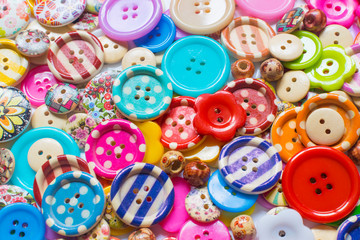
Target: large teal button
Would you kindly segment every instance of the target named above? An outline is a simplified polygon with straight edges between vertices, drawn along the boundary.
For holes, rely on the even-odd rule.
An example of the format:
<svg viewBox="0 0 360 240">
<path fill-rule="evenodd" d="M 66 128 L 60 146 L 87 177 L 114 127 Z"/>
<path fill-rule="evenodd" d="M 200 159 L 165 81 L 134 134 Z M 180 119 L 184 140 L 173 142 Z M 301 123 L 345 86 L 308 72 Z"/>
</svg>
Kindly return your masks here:
<svg viewBox="0 0 360 240">
<path fill-rule="evenodd" d="M 175 92 L 180 95 L 195 97 L 205 93 L 214 93 L 223 87 L 229 77 L 230 71 L 230 61 L 225 49 L 216 41 L 204 36 L 188 36 L 177 41 L 172 45 L 168 49 L 165 53 L 162 63 L 162 69 L 169 78 L 173 86 Z"/>
</svg>

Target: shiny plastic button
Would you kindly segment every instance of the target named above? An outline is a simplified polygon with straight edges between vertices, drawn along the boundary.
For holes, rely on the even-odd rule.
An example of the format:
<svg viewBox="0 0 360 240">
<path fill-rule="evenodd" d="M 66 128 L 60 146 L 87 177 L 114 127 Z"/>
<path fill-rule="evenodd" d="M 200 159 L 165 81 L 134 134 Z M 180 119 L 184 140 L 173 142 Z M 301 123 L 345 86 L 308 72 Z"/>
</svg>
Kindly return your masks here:
<svg viewBox="0 0 360 240">
<path fill-rule="evenodd" d="M 228 228 L 222 222 L 218 220 L 212 223 L 200 223 L 190 220 L 184 224 L 180 231 L 178 235 L 178 240 L 187 240 L 192 239 L 207 240 L 212 239 L 231 240 L 231 237 Z"/>
<path fill-rule="evenodd" d="M 326 27 L 325 28 L 321 33 L 319 36 L 320 39 L 324 48 L 330 45 L 335 44 L 339 45 L 345 48 L 350 47 L 353 43 L 353 38 L 351 32 L 346 28 L 342 26 L 334 24 L 335 25 L 330 25 Z"/>
<path fill-rule="evenodd" d="M 32 128 L 47 127 L 52 127 L 57 128 L 62 130 L 65 125 L 67 120 L 67 116 L 65 115 L 61 115 L 55 114 L 49 111 L 48 107 L 44 104 L 43 104 L 36 109 L 31 119 L 31 124 Z"/>
<path fill-rule="evenodd" d="M 269 50 L 272 56 L 280 60 L 281 61 L 292 61 L 296 59 L 302 55 L 303 53 L 303 44 L 301 40 L 297 37 L 291 34 L 284 33 L 276 35 L 269 40 Z"/>
<path fill-rule="evenodd" d="M 338 229 L 337 234 L 336 240 L 342 240 L 347 238 L 354 239 L 358 238 L 358 237 L 360 233 L 360 215 L 354 215 L 356 216 L 352 216 L 343 222 Z"/>
<path fill-rule="evenodd" d="M 122 67 L 124 70 L 129 67 L 136 65 L 150 65 L 155 67 L 156 65 L 156 58 L 153 52 L 145 48 L 138 47 L 130 50 L 124 55 L 122 62 Z"/>
</svg>

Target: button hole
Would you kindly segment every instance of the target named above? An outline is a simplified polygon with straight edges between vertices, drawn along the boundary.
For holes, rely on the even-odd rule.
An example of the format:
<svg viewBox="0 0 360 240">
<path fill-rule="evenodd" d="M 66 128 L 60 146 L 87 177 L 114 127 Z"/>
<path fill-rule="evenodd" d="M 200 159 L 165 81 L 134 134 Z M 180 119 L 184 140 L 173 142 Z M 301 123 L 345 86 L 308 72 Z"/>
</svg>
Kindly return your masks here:
<svg viewBox="0 0 360 240">
<path fill-rule="evenodd" d="M 281 46 L 281 49 L 284 50 L 287 48 L 285 46 Z"/>
<path fill-rule="evenodd" d="M 196 75 L 197 73 L 198 75 L 201 74 L 201 71 L 196 71 Z"/>
<path fill-rule="evenodd" d="M 20 232 L 19 235 L 19 237 L 24 237 L 25 235 L 25 233 L 24 232 Z"/>
<path fill-rule="evenodd" d="M 125 20 L 129 19 L 128 18 L 128 15 L 123 15 L 122 19 Z"/>
<path fill-rule="evenodd" d="M 28 226 L 28 224 L 27 223 L 23 223 L 22 226 L 23 228 L 27 228 Z"/>
<path fill-rule="evenodd" d="M 285 237 L 286 235 L 285 231 L 281 230 L 280 232 L 279 230 L 279 236 L 281 237 Z"/>
<path fill-rule="evenodd" d="M 200 14 L 200 10 L 196 10 L 195 13 L 196 14 Z"/>
<path fill-rule="evenodd" d="M 146 201 L 150 203 L 151 201 L 152 203 L 152 197 L 148 196 L 146 199 Z"/>
<path fill-rule="evenodd" d="M 243 165 L 241 169 L 244 171 L 248 170 L 247 169 L 247 166 L 244 165 L 244 167 Z"/>
<path fill-rule="evenodd" d="M 332 66 L 333 65 L 333 61 L 328 61 L 327 64 L 327 66 Z"/>
<path fill-rule="evenodd" d="M 84 206 L 84 204 L 83 203 L 79 203 L 78 208 L 82 209 Z"/>
<path fill-rule="evenodd" d="M 183 116 L 182 114 L 178 116 L 178 119 L 182 120 L 183 118 L 184 120 L 184 114 Z"/>
<path fill-rule="evenodd" d="M 292 142 L 296 143 L 295 142 L 298 140 L 296 138 L 292 138 Z"/>
<path fill-rule="evenodd" d="M 112 46 L 115 48 L 113 49 L 118 49 L 119 46 L 117 45 Z"/>
<path fill-rule="evenodd" d="M 340 6 L 336 6 L 335 9 L 335 11 L 339 11 L 337 12 L 341 11 L 341 7 Z"/>
<path fill-rule="evenodd" d="M 200 195 L 201 199 L 205 199 L 207 197 L 203 194 Z"/>
<path fill-rule="evenodd" d="M 209 205 L 208 204 L 204 204 L 203 208 L 204 206 L 204 209 L 209 209 Z"/>
<path fill-rule="evenodd" d="M 85 51 L 81 49 L 79 52 L 79 53 L 81 56 L 84 52 Z"/>
<path fill-rule="evenodd" d="M 13 235 L 17 232 L 15 230 L 11 230 L 10 233 L 12 235 Z"/>
<path fill-rule="evenodd" d="M 136 86 L 135 88 L 136 90 L 140 90 L 142 88 L 140 86 Z"/>
<path fill-rule="evenodd" d="M 120 144 L 120 148 L 123 149 L 125 148 L 125 145 L 124 144 Z"/>
<path fill-rule="evenodd" d="M 141 204 L 142 202 L 142 200 L 141 199 L 137 199 L 136 202 L 137 204 Z"/>
<path fill-rule="evenodd" d="M 14 226 L 16 226 L 20 223 L 19 222 L 18 220 L 14 220 L 13 223 Z"/>
<path fill-rule="evenodd" d="M 242 37 L 246 37 L 247 36 L 246 33 L 242 33 L 241 35 Z"/>
<path fill-rule="evenodd" d="M 78 63 L 82 63 L 83 61 L 83 59 L 81 57 L 78 61 L 80 62 Z"/>
<path fill-rule="evenodd" d="M 156 34 L 157 37 L 160 37 L 161 35 L 161 33 Z"/>
<path fill-rule="evenodd" d="M 250 107 L 253 109 L 256 109 L 257 106 L 254 104 Z"/>
<path fill-rule="evenodd" d="M 75 52 L 72 50 L 70 50 L 69 54 L 72 55 L 74 55 Z"/>
<path fill-rule="evenodd" d="M 330 129 L 326 129 L 325 132 L 326 134 L 330 134 L 331 132 L 331 130 Z"/>
<path fill-rule="evenodd" d="M 187 71 L 191 71 L 191 67 L 187 67 L 186 69 Z"/>
<path fill-rule="evenodd" d="M 151 99 L 150 98 L 149 96 L 145 96 L 145 98 L 143 98 L 147 101 Z"/>
<path fill-rule="evenodd" d="M 140 60 L 141 61 L 145 61 L 145 57 L 141 57 Z"/>
<path fill-rule="evenodd" d="M 67 197 L 64 201 L 65 203 L 69 203 L 70 201 L 69 197 L 68 199 Z"/>
<path fill-rule="evenodd" d="M 8 70 L 9 69 L 9 65 L 8 67 L 7 65 L 3 67 L 4 70 Z"/>
<path fill-rule="evenodd" d="M 49 160 L 53 157 L 51 155 L 47 155 L 46 159 Z"/>
<path fill-rule="evenodd" d="M 192 124 L 191 123 L 191 121 L 190 120 L 186 120 L 185 124 L 188 125 Z"/>
<path fill-rule="evenodd" d="M 246 156 L 243 156 L 242 159 L 242 161 L 246 162 L 248 159 Z"/>
<path fill-rule="evenodd" d="M 330 190 L 334 187 L 330 184 L 327 184 L 326 187 L 329 191 Z"/>
<path fill-rule="evenodd" d="M 116 142 L 115 141 L 111 141 L 110 145 L 113 146 L 117 145 L 116 144 Z"/>
<path fill-rule="evenodd" d="M 206 10 L 205 8 L 205 13 L 210 13 L 211 11 L 210 7 L 209 9 L 208 7 Z"/>
<path fill-rule="evenodd" d="M 121 158 L 121 154 L 119 153 L 117 153 L 116 156 L 117 159 L 120 159 Z"/>
<path fill-rule="evenodd" d="M 246 40 L 242 40 L 242 44 L 247 44 L 247 41 Z"/>
<path fill-rule="evenodd" d="M 53 124 L 53 120 L 48 120 L 48 124 L 51 125 Z"/>
<path fill-rule="evenodd" d="M 223 187 L 227 190 L 230 189 L 228 186 Z"/>
<path fill-rule="evenodd" d="M 67 93 L 66 92 L 66 89 L 62 89 L 61 92 L 63 94 Z"/>
<path fill-rule="evenodd" d="M 111 150 L 107 150 L 106 153 L 107 156 L 109 156 L 113 153 L 112 152 Z"/>
<path fill-rule="evenodd" d="M 145 192 L 149 191 L 149 187 L 148 186 L 144 186 L 144 191 L 147 191 Z"/>
<path fill-rule="evenodd" d="M 132 15 L 132 17 L 133 19 L 137 18 L 138 15 L 136 13 Z"/>
<path fill-rule="evenodd" d="M 293 42 L 291 40 L 287 40 L 287 43 L 291 44 Z"/>
<path fill-rule="evenodd" d="M 326 179 L 327 178 L 327 174 L 323 173 L 321 173 L 321 178 Z"/>
<path fill-rule="evenodd" d="M 217 120 L 219 123 L 223 122 L 223 118 L 222 117 L 218 117 Z"/>
<path fill-rule="evenodd" d="M 41 149 L 39 152 L 38 150 L 38 155 L 42 155 L 43 153 L 43 151 Z"/>
<path fill-rule="evenodd" d="M 234 191 L 230 193 L 234 196 L 236 196 L 236 192 L 235 193 Z"/>
<path fill-rule="evenodd" d="M 128 7 L 124 7 L 123 10 L 125 12 L 127 12 L 129 10 Z"/>
<path fill-rule="evenodd" d="M 246 97 L 244 100 L 245 103 L 248 103 L 249 101 Z"/>
<path fill-rule="evenodd" d="M 292 78 L 292 82 L 296 82 L 298 80 L 296 78 Z"/>
<path fill-rule="evenodd" d="M 290 86 L 289 88 L 288 86 L 286 89 L 287 92 L 290 92 L 291 90 Z"/>
<path fill-rule="evenodd" d="M 77 199 L 81 196 L 79 195 L 81 194 L 77 193 L 73 196 Z"/>
<path fill-rule="evenodd" d="M 253 172 L 257 172 L 258 170 L 258 168 L 257 167 L 253 167 L 252 170 Z"/>
<path fill-rule="evenodd" d="M 255 164 L 256 162 L 257 164 L 258 160 L 257 158 L 253 158 L 252 160 Z"/>
<path fill-rule="evenodd" d="M 57 101 L 60 105 L 61 104 L 63 100 L 62 98 L 58 98 Z"/>
<path fill-rule="evenodd" d="M 249 116 L 250 116 L 250 112 L 246 112 L 246 115 Z"/>
<path fill-rule="evenodd" d="M 214 112 L 218 114 L 222 112 L 221 111 L 219 108 L 215 108 L 214 111 Z"/>
<path fill-rule="evenodd" d="M 72 207 L 70 208 L 69 208 L 68 212 L 71 213 L 75 212 L 74 211 L 74 208 Z"/>
<path fill-rule="evenodd" d="M 8 60 L 8 58 L 3 58 L 3 62 L 7 62 Z"/>
<path fill-rule="evenodd" d="M 334 42 L 334 44 L 338 44 L 339 43 L 336 39 Z"/>
<path fill-rule="evenodd" d="M 134 5 L 133 8 L 134 11 L 138 9 L 138 6 L 136 5 Z"/>
<path fill-rule="evenodd" d="M 136 94 L 134 98 L 137 100 L 141 99 L 140 98 L 140 97 L 137 93 L 137 96 Z"/>
<path fill-rule="evenodd" d="M 174 121 L 174 123 L 173 121 L 171 125 L 174 127 L 177 125 L 177 122 Z"/>
<path fill-rule="evenodd" d="M 310 181 L 312 184 L 316 183 L 316 179 L 312 177 L 311 179 L 310 177 Z"/>
<path fill-rule="evenodd" d="M 193 58 L 189 60 L 192 62 L 195 62 L 196 60 L 197 59 Z"/>
<path fill-rule="evenodd" d="M 134 188 L 133 191 L 134 194 L 136 194 L 140 191 L 139 190 L 138 188 Z"/>
<path fill-rule="evenodd" d="M 195 2 L 194 5 L 195 6 L 199 6 L 201 4 L 199 2 Z"/>
<path fill-rule="evenodd" d="M 206 229 L 203 233 L 204 236 L 209 236 L 209 233 Z"/>
<path fill-rule="evenodd" d="M 321 189 L 317 188 L 315 191 L 316 194 L 320 195 L 322 193 Z"/>
</svg>

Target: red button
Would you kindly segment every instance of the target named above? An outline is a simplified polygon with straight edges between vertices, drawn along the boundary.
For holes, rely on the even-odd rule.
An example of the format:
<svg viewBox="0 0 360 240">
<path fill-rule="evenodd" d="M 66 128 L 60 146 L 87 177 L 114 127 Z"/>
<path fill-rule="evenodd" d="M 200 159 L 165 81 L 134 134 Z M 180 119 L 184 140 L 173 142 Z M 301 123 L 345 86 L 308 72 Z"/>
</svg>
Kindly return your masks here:
<svg viewBox="0 0 360 240">
<path fill-rule="evenodd" d="M 290 206 L 299 212 L 305 218 L 311 221 L 322 223 L 327 223 L 339 220 L 347 216 L 355 207 L 360 197 L 359 174 L 355 165 L 344 153 L 329 147 L 321 146 L 318 146 L 305 149 L 294 156 L 285 167 L 282 180 L 284 194 Z"/>
</svg>

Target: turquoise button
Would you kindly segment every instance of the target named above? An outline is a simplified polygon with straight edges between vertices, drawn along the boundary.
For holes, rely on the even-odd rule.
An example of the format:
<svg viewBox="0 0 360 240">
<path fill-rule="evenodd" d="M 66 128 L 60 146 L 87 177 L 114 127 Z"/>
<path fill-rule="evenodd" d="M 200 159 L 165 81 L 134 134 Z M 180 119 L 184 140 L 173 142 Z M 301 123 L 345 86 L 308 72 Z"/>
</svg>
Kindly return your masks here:
<svg viewBox="0 0 360 240">
<path fill-rule="evenodd" d="M 224 86 L 230 74 L 230 61 L 225 49 L 216 41 L 204 36 L 188 36 L 177 41 L 168 48 L 164 55 L 162 63 L 162 69 L 173 85 L 174 90 L 177 94 L 186 96 L 197 97 L 202 94 L 207 93 L 214 93 Z"/>
</svg>

